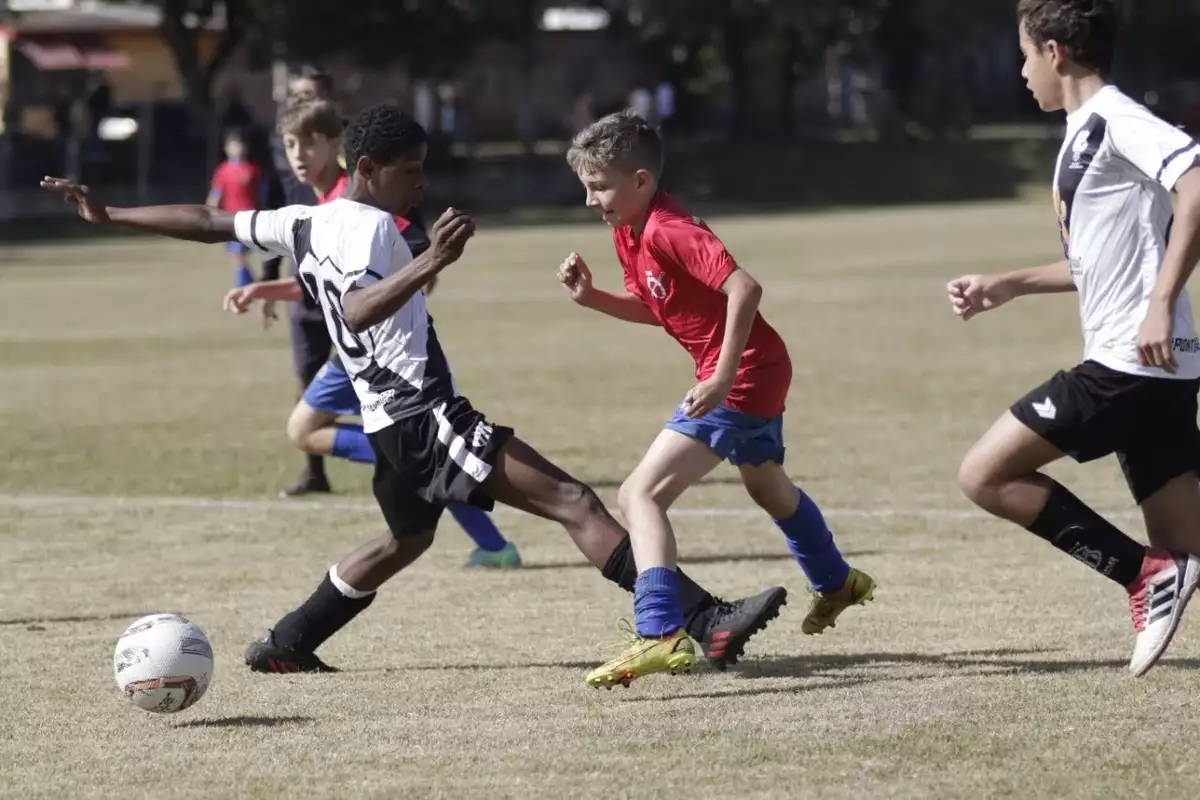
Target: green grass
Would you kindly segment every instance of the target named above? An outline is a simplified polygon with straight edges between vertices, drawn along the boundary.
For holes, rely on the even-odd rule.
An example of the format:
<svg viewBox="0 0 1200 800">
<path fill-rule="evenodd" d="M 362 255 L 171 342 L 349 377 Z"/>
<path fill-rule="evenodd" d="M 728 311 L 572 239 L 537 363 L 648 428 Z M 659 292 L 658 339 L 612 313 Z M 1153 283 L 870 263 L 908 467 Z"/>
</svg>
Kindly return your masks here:
<svg viewBox="0 0 1200 800">
<path fill-rule="evenodd" d="M 502 574 L 464 573 L 468 541 L 448 519 L 429 555 L 386 587 L 371 610 L 321 651 L 342 675 L 267 677 L 246 673 L 239 654 L 250 637 L 308 594 L 331 561 L 383 526 L 369 499 L 369 469 L 332 464 L 338 495 L 326 502 L 291 504 L 273 499 L 302 463 L 282 432 L 293 397 L 286 332 L 219 312 L 231 272 L 221 249 L 128 238 L 7 248 L 0 277 L 0 645 L 0 795 L 31 797 L 684 797 L 1078 797 L 1189 796 L 1200 775 L 1191 751 L 1200 727 L 1191 714 L 1198 642 L 1187 620 L 1165 662 L 1140 681 L 1125 672 L 1132 640 L 1123 593 L 1016 527 L 970 514 L 953 483 L 961 453 L 1015 397 L 1079 356 L 1080 338 L 1073 296 L 1028 299 L 964 326 L 949 313 L 942 286 L 953 275 L 1053 261 L 1058 245 L 1049 203 L 998 203 L 711 221 L 741 262 L 765 284 L 765 314 L 787 341 L 796 367 L 786 423 L 790 472 L 827 510 L 843 550 L 881 583 L 876 601 L 821 638 L 802 637 L 803 581 L 772 525 L 754 510 L 726 467 L 681 500 L 680 553 L 697 580 L 729 597 L 779 582 L 794 590 L 791 603 L 735 671 L 643 680 L 628 690 L 588 691 L 582 675 L 602 658 L 630 601 L 593 572 L 554 525 L 503 510 L 496 518 L 536 569 Z M 608 501 L 691 382 L 688 357 L 657 330 L 609 321 L 571 306 L 553 279 L 557 263 L 573 248 L 587 257 L 603 286 L 620 283 L 607 231 L 600 225 L 483 229 L 430 301 L 459 383 L 475 404 L 573 473 L 596 484 Z M 138 712 L 116 692 L 109 665 L 116 636 L 136 615 L 179 609 L 209 632 L 218 659 L 214 687 L 197 707 L 168 718 Z M 1115 463 L 1054 466 L 1053 473 L 1140 536 Z"/>
</svg>

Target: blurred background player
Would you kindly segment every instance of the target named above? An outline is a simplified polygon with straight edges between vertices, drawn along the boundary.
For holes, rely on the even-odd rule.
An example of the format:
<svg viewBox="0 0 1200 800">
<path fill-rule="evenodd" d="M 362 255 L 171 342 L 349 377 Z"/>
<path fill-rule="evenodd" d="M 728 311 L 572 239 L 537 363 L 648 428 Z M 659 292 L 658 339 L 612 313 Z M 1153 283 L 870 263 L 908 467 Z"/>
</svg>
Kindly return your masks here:
<svg viewBox="0 0 1200 800">
<path fill-rule="evenodd" d="M 264 200 L 265 188 L 262 170 L 248 159 L 248 149 L 246 139 L 240 131 L 233 130 L 227 133 L 224 140 L 225 159 L 217 166 L 212 178 L 210 191 L 206 202 L 209 206 L 233 213 L 240 211 L 252 211 L 260 208 Z M 246 286 L 254 280 L 249 264 L 250 248 L 238 242 L 230 242 L 227 246 L 235 261 L 235 286 Z"/>
<path fill-rule="evenodd" d="M 762 287 L 736 263 L 717 236 L 658 186 L 664 152 L 659 135 L 646 120 L 629 111 L 609 115 L 576 135 L 567 158 L 586 190 L 586 203 L 611 226 L 627 292 L 618 296 L 594 288 L 587 264 L 574 252 L 560 266 L 559 277 L 575 302 L 621 320 L 663 327 L 695 360 L 697 382 L 620 490 L 618 502 L 629 526 L 638 572 L 635 594 L 635 638 L 621 655 L 592 672 L 586 680 L 592 686 L 609 686 L 654 672 L 673 671 L 688 662 L 693 646 L 686 633 L 678 598 L 676 541 L 666 512 L 681 495 L 726 459 L 737 467 L 749 496 L 774 519 L 812 587 L 813 600 L 801 627 L 805 634 L 822 633 L 849 607 L 872 599 L 875 580 L 845 562 L 816 504 L 792 483 L 783 468 L 782 414 L 793 371 L 785 343 L 758 312 Z"/>
<path fill-rule="evenodd" d="M 312 455 L 336 457 L 359 463 L 375 464 L 375 453 L 361 425 L 343 419 L 360 416 L 361 408 L 352 380 L 335 351 L 305 390 L 288 419 L 287 436 L 299 449 Z M 302 94 L 286 106 L 279 116 L 278 133 L 294 177 L 314 190 L 317 204 L 325 204 L 343 195 L 349 176 L 340 164 L 342 120 L 334 104 Z M 456 502 L 447 509 L 477 545 L 466 561 L 468 567 L 512 568 L 522 565 L 518 549 L 500 533 L 486 511 Z M 299 304 L 304 294 L 298 279 L 263 282 L 231 293 L 225 305 L 239 311 L 258 298 L 269 304 L 279 299 Z M 414 209 L 408 218 L 399 216 L 394 219 L 415 258 L 425 251 L 430 244 Z"/>
<path fill-rule="evenodd" d="M 319 305 L 303 292 L 300 302 L 288 304 L 289 335 L 292 347 L 293 369 L 298 384 L 297 399 L 301 396 L 328 360 L 333 348 Z M 315 205 L 318 200 L 313 188 L 293 172 L 281 137 L 276 133 L 271 144 L 272 180 L 268 208 L 274 209 L 290 205 Z M 329 75 L 312 67 L 303 67 L 289 82 L 287 104 L 302 100 L 322 100 L 333 103 L 333 84 Z M 286 498 L 310 493 L 327 493 L 332 490 L 325 471 L 323 455 L 309 452 L 303 469 L 295 481 L 280 493 Z M 272 256 L 263 261 L 263 281 L 278 280 L 282 270 L 282 257 Z M 265 319 L 272 319 L 275 314 L 273 304 L 265 303 L 262 310 Z M 294 263 L 290 272 L 297 274 Z"/>
</svg>

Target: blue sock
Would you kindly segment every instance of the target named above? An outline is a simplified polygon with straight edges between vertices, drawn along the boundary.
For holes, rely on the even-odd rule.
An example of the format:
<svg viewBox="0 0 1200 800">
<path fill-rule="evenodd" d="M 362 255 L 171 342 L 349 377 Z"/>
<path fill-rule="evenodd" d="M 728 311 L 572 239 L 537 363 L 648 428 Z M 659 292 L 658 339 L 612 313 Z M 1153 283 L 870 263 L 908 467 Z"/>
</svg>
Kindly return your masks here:
<svg viewBox="0 0 1200 800">
<path fill-rule="evenodd" d="M 480 549 L 487 551 L 495 552 L 503 550 L 509 543 L 485 511 L 476 507 L 462 504 L 451 504 L 447 508 L 455 520 Z"/>
<path fill-rule="evenodd" d="M 676 570 L 665 567 L 654 567 L 639 574 L 634 587 L 635 626 L 638 636 L 658 638 L 669 636 L 685 626 L 678 595 Z"/>
<path fill-rule="evenodd" d="M 235 274 L 235 286 L 239 288 L 255 282 L 253 275 L 249 267 L 245 266 L 241 266 L 236 269 Z"/>
<path fill-rule="evenodd" d="M 375 456 L 369 440 L 362 427 L 355 425 L 338 425 L 335 434 L 332 451 L 333 456 L 345 459 L 353 462 L 371 464 L 375 463 Z"/>
<path fill-rule="evenodd" d="M 800 501 L 794 514 L 786 519 L 774 521 L 786 536 L 789 549 L 815 590 L 822 592 L 835 592 L 843 586 L 849 574 L 849 567 L 837 547 L 820 510 L 813 500 L 800 490 Z"/>
</svg>

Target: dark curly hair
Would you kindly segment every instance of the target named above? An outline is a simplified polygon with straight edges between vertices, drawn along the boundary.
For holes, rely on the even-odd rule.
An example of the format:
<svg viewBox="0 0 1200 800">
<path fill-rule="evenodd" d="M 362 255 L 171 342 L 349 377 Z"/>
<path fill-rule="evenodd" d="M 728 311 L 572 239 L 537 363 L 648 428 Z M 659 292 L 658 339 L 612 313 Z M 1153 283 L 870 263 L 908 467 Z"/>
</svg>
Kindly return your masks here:
<svg viewBox="0 0 1200 800">
<path fill-rule="evenodd" d="M 1082 67 L 1106 74 L 1111 70 L 1117 38 L 1124 16 L 1121 0 L 1018 0 L 1017 9 L 1018 22 L 1023 23 L 1030 38 L 1041 49 L 1051 39 L 1067 50 L 1072 61 Z"/>
<path fill-rule="evenodd" d="M 352 173 L 361 157 L 366 156 L 377 164 L 388 165 L 427 141 L 427 133 L 415 119 L 397 106 L 385 103 L 368 107 L 354 116 L 346 126 L 342 139 L 345 151 L 347 167 Z"/>
</svg>

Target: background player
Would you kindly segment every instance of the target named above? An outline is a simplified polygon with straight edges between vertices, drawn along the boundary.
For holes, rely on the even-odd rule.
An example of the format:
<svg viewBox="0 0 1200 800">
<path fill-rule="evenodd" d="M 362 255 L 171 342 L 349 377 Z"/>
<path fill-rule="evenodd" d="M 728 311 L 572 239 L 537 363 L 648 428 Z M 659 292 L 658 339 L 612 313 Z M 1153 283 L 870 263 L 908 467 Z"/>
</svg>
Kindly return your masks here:
<svg viewBox="0 0 1200 800">
<path fill-rule="evenodd" d="M 425 310 L 421 287 L 460 256 L 474 224 L 459 212 L 448 210 L 432 228 L 430 249 L 413 261 L 391 217 L 417 205 L 424 187 L 425 131 L 410 117 L 394 106 L 380 105 L 359 112 L 343 138 L 354 173 L 343 198 L 320 207 L 293 206 L 276 211 L 230 215 L 201 205 L 113 209 L 90 197 L 85 187 L 51 177 L 41 183 L 76 206 L 81 218 L 193 241 L 220 242 L 232 237 L 297 260 L 306 289 L 320 298 L 332 337 L 353 376 L 376 457 L 375 494 L 390 533 L 368 542 L 330 569 L 313 595 L 246 650 L 246 660 L 253 670 L 276 672 L 329 670 L 313 651 L 373 602 L 377 588 L 429 548 L 442 510 L 448 502 L 470 502 L 486 509 L 496 500 L 560 523 L 592 564 L 608 579 L 632 592 L 637 573 L 628 536 L 591 490 L 543 458 L 508 429 L 493 425 L 456 392 L 447 362 Z M 677 579 L 688 630 L 708 648 L 710 661 L 721 668 L 737 660 L 746 641 L 775 615 L 787 592 L 778 586 L 745 600 L 725 605 L 679 572 Z M 549 638 L 539 645 L 552 652 L 557 643 Z"/>
<path fill-rule="evenodd" d="M 575 137 L 567 159 L 586 189 L 586 201 L 613 229 L 613 239 L 624 272 L 625 294 L 615 295 L 596 289 L 585 261 L 573 252 L 560 267 L 558 276 L 576 303 L 625 321 L 660 326 L 689 352 L 696 363 L 696 384 L 619 491 L 619 504 L 630 527 L 639 574 L 635 591 L 636 638 L 621 655 L 594 671 L 587 679 L 592 686 L 608 686 L 686 663 L 691 650 L 676 594 L 676 542 L 666 511 L 681 495 L 725 459 L 737 466 L 750 497 L 773 518 L 814 589 L 814 599 L 801 629 L 812 635 L 832 626 L 846 608 L 872 599 L 875 581 L 844 561 L 816 504 L 792 483 L 783 469 L 782 413 L 791 378 L 791 363 L 784 342 L 757 311 L 762 287 L 737 264 L 713 232 L 657 186 L 663 165 L 662 142 L 653 127 L 630 111 L 601 118 Z"/>
<path fill-rule="evenodd" d="M 336 457 L 360 463 L 375 464 L 375 454 L 361 425 L 344 421 L 344 417 L 359 417 L 361 408 L 349 374 L 336 351 L 308 386 L 292 412 L 287 423 L 287 435 L 298 448 L 310 454 Z M 327 101 L 302 99 L 289 103 L 279 116 L 278 131 L 295 178 L 313 188 L 319 205 L 341 197 L 349 177 L 339 164 L 343 123 L 336 107 Z M 468 505 L 455 503 L 449 506 L 450 513 L 477 545 L 466 561 L 468 567 L 508 568 L 521 566 L 519 550 L 503 536 L 486 512 Z M 301 302 L 303 292 L 297 279 L 258 283 L 230 293 L 225 305 L 242 313 L 253 300 Z M 394 219 L 414 256 L 423 253 L 430 243 L 421 226 L 402 216 Z"/>
<path fill-rule="evenodd" d="M 263 204 L 265 184 L 261 170 L 247 158 L 247 143 L 239 131 L 231 131 L 226 134 L 224 142 L 225 159 L 216 168 L 212 178 L 210 191 L 206 201 L 209 206 L 233 213 L 258 209 Z M 235 259 L 235 286 L 245 286 L 254 280 L 249 264 L 249 248 L 239 242 L 229 242 L 226 246 Z"/>
<path fill-rule="evenodd" d="M 1056 375 L 1015 403 L 968 452 L 959 470 L 959 484 L 966 495 L 983 509 L 1023 527 L 1117 583 L 1128 592 L 1136 639 L 1129 670 L 1144 675 L 1166 650 L 1200 576 L 1200 561 L 1185 554 L 1200 552 L 1200 434 L 1196 424 L 1200 366 L 1200 346 L 1184 286 L 1200 255 L 1200 170 L 1195 169 L 1200 146 L 1107 83 L 1121 18 L 1113 0 L 1022 0 L 1018 5 L 1020 45 L 1025 58 L 1022 76 L 1043 111 L 1067 111 L 1067 130 L 1054 176 L 1054 206 L 1066 259 L 1053 265 L 996 276 L 970 275 L 948 283 L 952 309 L 965 321 L 1023 294 L 1078 291 L 1084 335 L 1084 363 Z M 1131 539 L 1039 469 L 1067 454 L 1083 463 L 1115 452 L 1144 518 L 1152 550 Z"/>
</svg>

